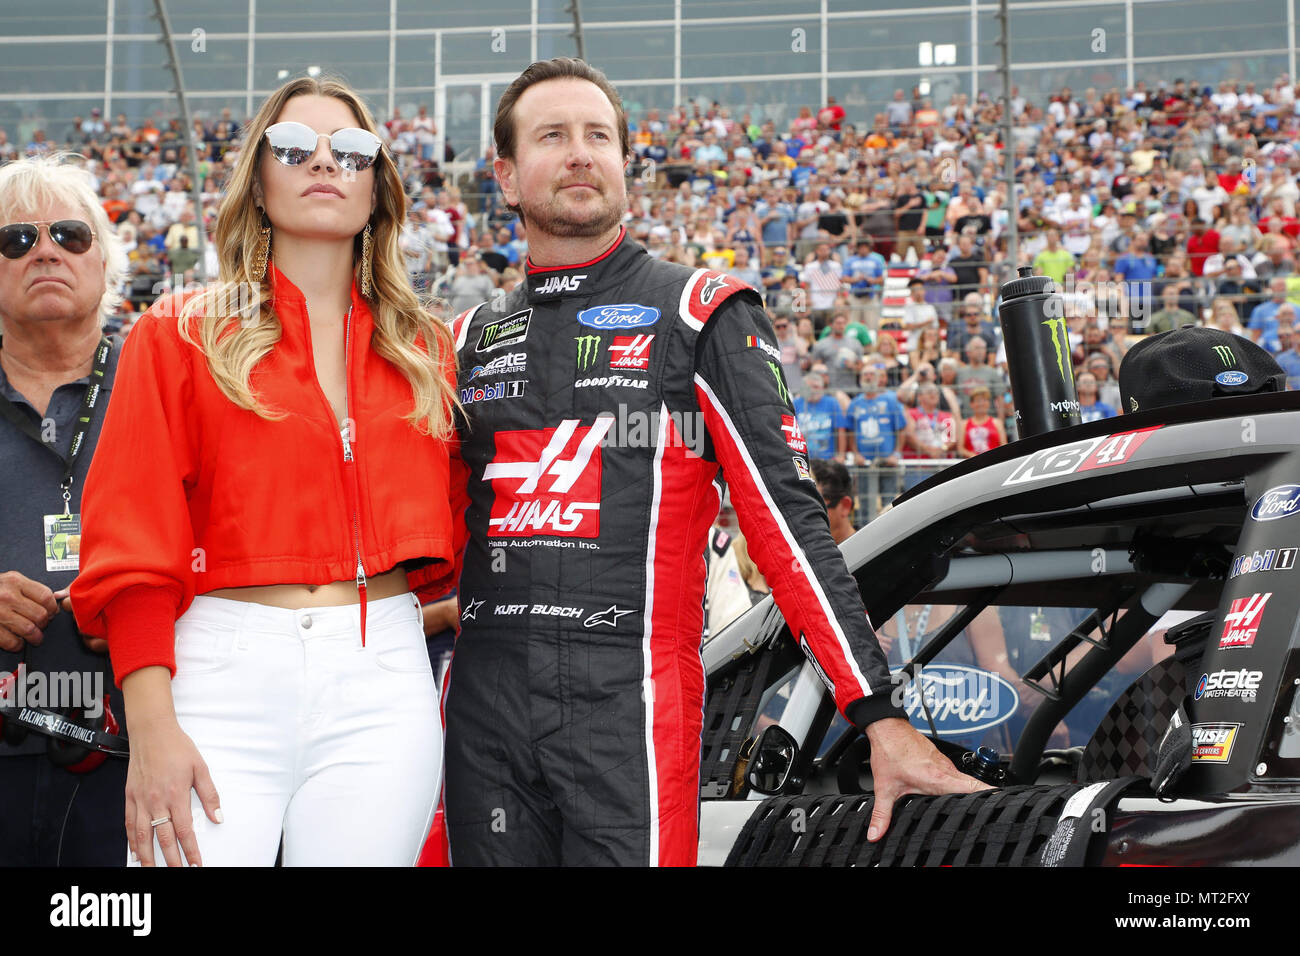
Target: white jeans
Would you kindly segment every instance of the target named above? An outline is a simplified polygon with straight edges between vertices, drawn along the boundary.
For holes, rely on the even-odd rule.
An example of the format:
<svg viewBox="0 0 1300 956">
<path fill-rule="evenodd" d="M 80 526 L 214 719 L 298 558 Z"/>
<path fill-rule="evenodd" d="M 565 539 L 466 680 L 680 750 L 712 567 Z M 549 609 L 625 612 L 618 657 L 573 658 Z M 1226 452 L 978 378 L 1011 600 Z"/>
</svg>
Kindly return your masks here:
<svg viewBox="0 0 1300 956">
<path fill-rule="evenodd" d="M 217 787 L 224 823 L 210 823 L 193 791 L 190 800 L 203 865 L 273 865 L 283 836 L 283 866 L 413 865 L 428 834 L 441 785 L 442 733 L 436 687 L 429 661 L 418 600 L 410 593 L 368 603 L 366 645 L 361 644 L 358 605 L 290 610 L 199 595 L 176 624 L 176 673 L 171 686 L 179 725 L 194 741 Z M 155 863 L 164 863 L 155 839 Z"/>
</svg>

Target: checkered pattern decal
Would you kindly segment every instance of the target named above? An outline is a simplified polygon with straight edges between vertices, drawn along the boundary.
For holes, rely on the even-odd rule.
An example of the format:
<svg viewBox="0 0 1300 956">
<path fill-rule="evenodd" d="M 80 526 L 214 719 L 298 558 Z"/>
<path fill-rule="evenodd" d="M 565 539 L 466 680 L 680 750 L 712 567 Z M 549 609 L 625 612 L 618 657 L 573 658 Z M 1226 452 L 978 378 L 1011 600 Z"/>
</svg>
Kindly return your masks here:
<svg viewBox="0 0 1300 956">
<path fill-rule="evenodd" d="M 1113 779 L 1123 776 L 1134 775 L 1149 778 L 1152 774 L 1160 740 L 1168 727 L 1170 718 L 1185 695 L 1185 669 L 1175 658 L 1170 657 L 1152 667 L 1127 689 L 1107 712 L 1085 748 L 1080 763 L 1078 781 L 1084 783 Z"/>
</svg>

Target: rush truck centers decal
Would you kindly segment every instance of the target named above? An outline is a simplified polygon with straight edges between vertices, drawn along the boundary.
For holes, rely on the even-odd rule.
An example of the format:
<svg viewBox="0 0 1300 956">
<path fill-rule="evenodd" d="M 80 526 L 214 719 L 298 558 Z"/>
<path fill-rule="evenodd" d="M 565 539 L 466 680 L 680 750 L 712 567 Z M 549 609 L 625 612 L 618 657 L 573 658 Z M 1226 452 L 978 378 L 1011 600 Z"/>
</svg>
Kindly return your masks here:
<svg viewBox="0 0 1300 956">
<path fill-rule="evenodd" d="M 1192 725 L 1193 750 L 1191 759 L 1195 762 L 1227 763 L 1230 759 L 1233 747 L 1242 724 L 1238 723 L 1219 722 L 1196 724 Z"/>
</svg>

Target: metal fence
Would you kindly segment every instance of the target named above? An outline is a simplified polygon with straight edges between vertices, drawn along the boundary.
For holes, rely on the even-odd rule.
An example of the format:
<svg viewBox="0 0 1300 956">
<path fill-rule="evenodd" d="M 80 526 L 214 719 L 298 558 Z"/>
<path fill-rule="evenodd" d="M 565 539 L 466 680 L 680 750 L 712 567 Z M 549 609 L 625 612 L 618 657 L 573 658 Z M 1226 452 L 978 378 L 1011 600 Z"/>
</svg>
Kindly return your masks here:
<svg viewBox="0 0 1300 956">
<path fill-rule="evenodd" d="M 854 489 L 854 508 L 853 521 L 856 528 L 863 527 L 888 508 L 896 497 L 935 474 L 957 463 L 963 459 L 906 459 L 902 465 L 894 466 L 876 464 L 852 466 L 848 468 Z"/>
</svg>

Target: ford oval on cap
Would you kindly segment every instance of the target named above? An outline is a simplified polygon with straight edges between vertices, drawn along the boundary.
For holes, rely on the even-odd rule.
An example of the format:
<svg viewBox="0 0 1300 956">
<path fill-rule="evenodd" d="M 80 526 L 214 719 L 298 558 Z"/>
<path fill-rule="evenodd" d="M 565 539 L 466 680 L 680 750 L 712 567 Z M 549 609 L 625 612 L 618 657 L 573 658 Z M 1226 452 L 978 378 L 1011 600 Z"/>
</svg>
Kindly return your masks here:
<svg viewBox="0 0 1300 956">
<path fill-rule="evenodd" d="M 651 326 L 659 320 L 661 314 L 659 308 L 638 304 L 617 304 L 597 306 L 578 312 L 577 319 L 581 324 L 598 329 L 628 329 Z"/>
<path fill-rule="evenodd" d="M 1245 384 L 1249 381 L 1249 376 L 1245 373 L 1238 370 L 1231 370 L 1218 373 L 1215 377 L 1216 383 L 1226 386 L 1235 386 Z"/>
<path fill-rule="evenodd" d="M 1272 488 L 1263 493 L 1253 506 L 1250 516 L 1256 521 L 1267 521 L 1285 518 L 1300 512 L 1300 484 L 1284 484 Z"/>
<path fill-rule="evenodd" d="M 1014 715 L 1019 705 L 1019 696 L 1014 686 L 998 674 L 965 665 L 934 663 L 923 667 L 918 676 L 935 729 L 940 737 L 955 737 L 986 730 L 1004 723 Z M 903 707 L 911 724 L 928 733 L 930 726 L 917 686 L 917 679 L 905 685 Z"/>
</svg>

